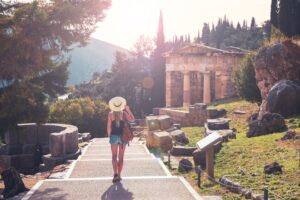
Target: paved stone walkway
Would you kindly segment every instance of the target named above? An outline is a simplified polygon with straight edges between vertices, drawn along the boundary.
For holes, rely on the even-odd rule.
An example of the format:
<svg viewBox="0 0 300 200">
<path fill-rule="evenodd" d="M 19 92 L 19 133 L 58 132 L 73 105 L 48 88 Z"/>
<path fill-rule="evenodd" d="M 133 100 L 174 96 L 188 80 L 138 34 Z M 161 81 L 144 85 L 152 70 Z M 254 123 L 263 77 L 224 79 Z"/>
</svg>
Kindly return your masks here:
<svg viewBox="0 0 300 200">
<path fill-rule="evenodd" d="M 92 200 L 96 199 L 107 200 L 130 200 L 135 199 L 140 200 L 202 200 L 207 198 L 200 197 L 183 177 L 172 176 L 161 160 L 154 157 L 145 146 L 135 140 L 126 150 L 125 155 L 124 168 L 122 174 L 122 182 L 113 184 L 112 181 L 113 170 L 112 172 L 110 146 L 107 139 L 94 139 L 83 151 L 82 155 L 75 161 L 71 165 L 70 169 L 64 179 L 49 179 L 38 182 L 26 195 L 23 200 L 57 199 L 70 200 L 74 200 L 78 199 L 83 200 Z M 221 199 L 216 197 L 214 200 Z"/>
</svg>

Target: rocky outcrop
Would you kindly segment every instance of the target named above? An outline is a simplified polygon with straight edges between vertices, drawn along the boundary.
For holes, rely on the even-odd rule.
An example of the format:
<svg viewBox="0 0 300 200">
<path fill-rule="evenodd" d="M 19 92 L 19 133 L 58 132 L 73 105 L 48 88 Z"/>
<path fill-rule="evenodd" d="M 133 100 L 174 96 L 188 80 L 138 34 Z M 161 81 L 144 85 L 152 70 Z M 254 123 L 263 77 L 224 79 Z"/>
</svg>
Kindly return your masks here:
<svg viewBox="0 0 300 200">
<path fill-rule="evenodd" d="M 266 112 L 277 113 L 278 113 L 286 117 L 286 116 L 290 116 L 296 114 L 300 114 L 300 85 L 293 81 L 287 80 L 281 80 L 272 87 L 269 92 L 264 102 L 261 106 L 260 111 L 260 115 Z M 300 69 L 300 64 L 299 67 Z"/>
<path fill-rule="evenodd" d="M 285 40 L 287 41 L 280 42 L 261 48 L 257 54 L 254 60 L 254 65 L 257 83 L 259 88 L 261 92 L 262 99 L 265 100 L 270 90 L 278 81 L 283 80 L 290 80 L 300 82 L 300 47 L 291 40 Z"/>
<path fill-rule="evenodd" d="M 247 137 L 252 137 L 257 136 L 264 135 L 285 130 L 286 128 L 285 121 L 283 117 L 280 114 L 265 112 L 261 118 L 262 119 L 255 119 L 253 116 L 249 122 L 249 130 L 247 133 Z"/>
</svg>

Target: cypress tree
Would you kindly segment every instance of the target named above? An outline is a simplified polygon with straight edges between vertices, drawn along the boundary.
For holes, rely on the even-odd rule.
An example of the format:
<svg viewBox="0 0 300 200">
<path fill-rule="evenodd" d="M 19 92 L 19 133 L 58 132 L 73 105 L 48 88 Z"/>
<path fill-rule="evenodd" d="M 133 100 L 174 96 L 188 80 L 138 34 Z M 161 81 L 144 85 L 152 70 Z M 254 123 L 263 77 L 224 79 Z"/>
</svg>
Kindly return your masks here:
<svg viewBox="0 0 300 200">
<path fill-rule="evenodd" d="M 271 7 L 271 18 L 270 16 L 271 20 L 271 24 L 275 27 L 277 28 L 278 26 L 278 0 L 272 0 Z"/>
<path fill-rule="evenodd" d="M 295 31 L 298 36 L 300 33 L 300 0 L 296 0 L 295 5 L 295 20 L 296 18 L 295 23 Z"/>
<path fill-rule="evenodd" d="M 151 92 L 151 99 L 152 103 L 151 103 L 153 107 L 161 107 L 165 106 L 165 59 L 162 55 L 165 51 L 165 40 L 164 36 L 163 19 L 162 11 L 160 11 L 159 21 L 157 34 L 156 43 L 156 48 L 154 51 L 152 59 L 152 75 L 154 80 L 154 84 L 153 88 Z"/>
<path fill-rule="evenodd" d="M 202 41 L 205 45 L 209 45 L 210 37 L 210 29 L 208 24 L 206 23 L 204 23 L 202 31 Z"/>
<path fill-rule="evenodd" d="M 241 26 L 239 22 L 238 21 L 236 29 L 239 30 L 241 30 Z"/>
<path fill-rule="evenodd" d="M 281 0 L 279 6 L 279 28 L 283 34 L 284 32 L 284 34 L 289 37 L 293 36 L 293 21 L 297 19 L 293 19 L 293 9 L 292 0 Z"/>
<path fill-rule="evenodd" d="M 252 17 L 251 22 L 250 29 L 253 30 L 257 27 L 257 25 L 254 17 Z"/>
</svg>

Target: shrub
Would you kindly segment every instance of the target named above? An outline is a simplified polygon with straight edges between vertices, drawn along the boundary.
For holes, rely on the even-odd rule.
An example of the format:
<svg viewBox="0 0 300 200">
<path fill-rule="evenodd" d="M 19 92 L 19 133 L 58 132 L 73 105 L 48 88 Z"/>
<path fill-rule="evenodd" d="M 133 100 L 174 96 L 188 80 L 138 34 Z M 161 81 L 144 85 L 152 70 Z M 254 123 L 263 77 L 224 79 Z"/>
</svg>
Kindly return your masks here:
<svg viewBox="0 0 300 200">
<path fill-rule="evenodd" d="M 106 136 L 107 115 L 109 111 L 107 104 L 103 100 L 99 99 L 83 98 L 77 98 L 75 99 L 71 99 L 63 101 L 59 101 L 55 103 L 50 106 L 49 122 L 58 123 L 63 123 L 75 125 L 79 128 L 79 132 L 89 132 L 95 137 L 102 137 Z"/>
<path fill-rule="evenodd" d="M 247 55 L 246 55 L 241 64 L 240 68 L 233 73 L 233 77 L 236 88 L 239 95 L 241 97 L 248 101 L 257 102 L 261 102 L 261 96 L 260 91 L 257 85 L 257 83 L 255 77 L 255 73 L 253 64 L 253 60 L 254 54 L 249 54 Z"/>
</svg>

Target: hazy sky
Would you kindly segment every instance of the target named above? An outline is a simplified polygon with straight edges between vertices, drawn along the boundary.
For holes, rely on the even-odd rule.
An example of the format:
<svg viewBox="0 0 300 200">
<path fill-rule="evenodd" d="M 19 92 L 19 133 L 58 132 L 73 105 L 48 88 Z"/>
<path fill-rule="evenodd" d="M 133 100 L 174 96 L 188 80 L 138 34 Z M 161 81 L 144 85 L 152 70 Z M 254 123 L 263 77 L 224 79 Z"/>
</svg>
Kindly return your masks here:
<svg viewBox="0 0 300 200">
<path fill-rule="evenodd" d="M 141 34 L 149 37 L 154 38 L 156 34 L 158 25 L 159 11 L 161 9 L 163 13 L 164 25 L 164 32 L 167 40 L 172 38 L 175 34 L 179 35 L 191 33 L 191 39 L 196 36 L 199 28 L 201 32 L 203 22 L 216 23 L 219 17 L 223 17 L 225 15 L 236 24 L 238 21 L 242 22 L 245 18 L 250 25 L 251 16 L 254 16 L 258 24 L 260 24 L 264 21 L 269 19 L 271 0 L 112 0 L 112 6 L 107 12 L 107 16 L 103 22 L 99 23 L 99 26 L 93 37 L 130 49 Z"/>
</svg>

